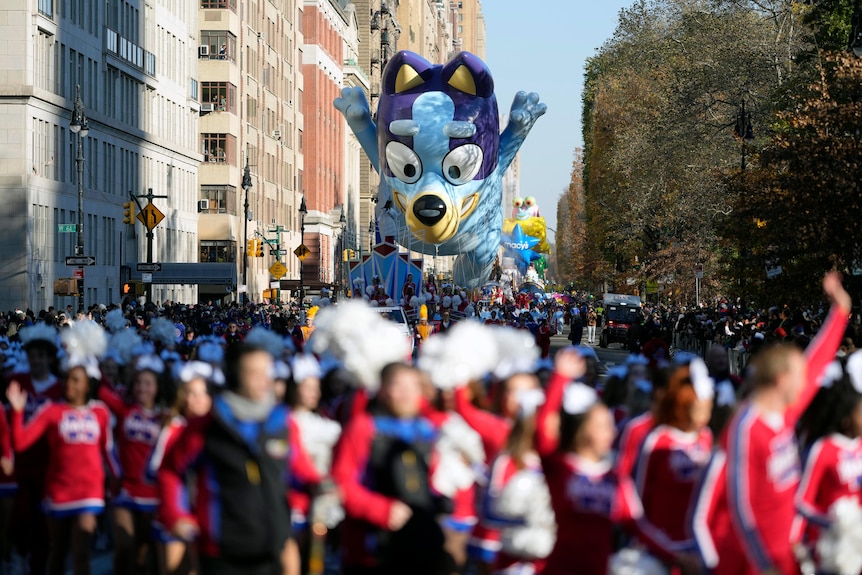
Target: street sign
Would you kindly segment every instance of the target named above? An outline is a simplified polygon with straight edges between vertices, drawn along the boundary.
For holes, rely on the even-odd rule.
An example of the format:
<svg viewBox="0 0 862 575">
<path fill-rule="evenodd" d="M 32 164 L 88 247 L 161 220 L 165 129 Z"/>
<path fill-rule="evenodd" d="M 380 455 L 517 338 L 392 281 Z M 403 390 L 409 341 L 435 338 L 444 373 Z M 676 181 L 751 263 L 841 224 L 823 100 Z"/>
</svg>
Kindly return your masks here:
<svg viewBox="0 0 862 575">
<path fill-rule="evenodd" d="M 92 266 L 96 264 L 96 258 L 93 256 L 67 256 L 65 260 L 66 265 L 73 266 Z"/>
<path fill-rule="evenodd" d="M 294 250 L 294 254 L 302 261 L 309 256 L 311 252 L 307 247 L 301 244 Z"/>
<path fill-rule="evenodd" d="M 57 229 L 58 233 L 73 233 L 77 231 L 77 228 L 76 224 L 58 224 Z"/>
<path fill-rule="evenodd" d="M 153 278 L 153 274 L 151 273 L 145 272 L 141 274 L 142 282 L 145 283 L 152 283 Z"/>
<path fill-rule="evenodd" d="M 84 277 L 84 269 L 82 268 L 76 268 L 73 272 L 73 278 L 79 279 L 83 279 Z"/>
<path fill-rule="evenodd" d="M 155 228 L 165 217 L 163 213 L 153 204 L 149 203 L 138 213 L 137 218 L 147 229 L 149 231 Z"/>
<path fill-rule="evenodd" d="M 136 267 L 137 271 L 146 272 L 160 272 L 162 269 L 162 263 L 137 263 Z"/>
<path fill-rule="evenodd" d="M 270 273 L 275 279 L 280 279 L 286 274 L 287 270 L 285 266 L 280 262 L 276 261 L 269 269 Z"/>
<path fill-rule="evenodd" d="M 697 279 L 703 279 L 704 275 L 703 266 L 702 264 L 697 264 L 695 268 L 695 274 Z"/>
<path fill-rule="evenodd" d="M 279 256 L 283 256 L 287 255 L 287 250 L 282 249 L 278 250 L 275 250 L 271 249 L 270 251 L 270 255 Z"/>
</svg>

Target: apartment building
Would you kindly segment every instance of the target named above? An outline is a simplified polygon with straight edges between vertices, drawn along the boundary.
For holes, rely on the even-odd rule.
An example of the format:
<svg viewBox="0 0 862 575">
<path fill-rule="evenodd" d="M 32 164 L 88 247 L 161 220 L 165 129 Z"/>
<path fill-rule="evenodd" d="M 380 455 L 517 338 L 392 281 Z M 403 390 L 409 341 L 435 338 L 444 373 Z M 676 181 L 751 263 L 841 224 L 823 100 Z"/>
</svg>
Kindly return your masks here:
<svg viewBox="0 0 862 575">
<path fill-rule="evenodd" d="M 0 216 L 0 309 L 78 306 L 77 298 L 54 295 L 54 280 L 82 275 L 84 305 L 121 301 L 123 274 L 143 258 L 145 251 L 142 224 L 124 225 L 122 205 L 131 193 L 142 194 L 149 190 L 169 198 L 155 201 L 165 218 L 154 231 L 154 261 L 194 261 L 197 253 L 198 145 L 197 123 L 199 88 L 196 78 L 195 9 L 181 0 L 107 0 L 97 3 L 80 0 L 5 0 L 0 8 L 0 119 L 4 126 L 0 147 L 0 190 L 5 208 Z M 196 301 L 195 286 L 156 286 L 152 294 L 156 300 Z M 79 230 L 84 232 L 83 254 L 95 260 L 95 266 L 66 266 L 66 257 L 75 256 Z M 70 128 L 73 106 L 79 94 L 88 128 L 74 133 Z M 81 230 L 79 224 L 78 137 L 83 159 Z"/>
<path fill-rule="evenodd" d="M 306 142 L 303 114 L 303 1 L 297 0 L 198 0 L 196 11 L 199 42 L 196 53 L 201 96 L 198 144 L 202 159 L 199 168 L 198 262 L 236 262 L 239 294 L 226 294 L 223 286 L 201 287 L 201 299 L 227 299 L 238 297 L 260 302 L 266 299 L 289 299 L 291 292 L 270 289 L 278 279 L 299 281 L 301 262 L 292 252 L 301 244 L 301 200 L 303 185 L 303 147 Z M 287 270 L 283 277 L 274 277 L 269 270 L 279 260 Z M 250 240 L 256 249 L 248 250 Z"/>
</svg>

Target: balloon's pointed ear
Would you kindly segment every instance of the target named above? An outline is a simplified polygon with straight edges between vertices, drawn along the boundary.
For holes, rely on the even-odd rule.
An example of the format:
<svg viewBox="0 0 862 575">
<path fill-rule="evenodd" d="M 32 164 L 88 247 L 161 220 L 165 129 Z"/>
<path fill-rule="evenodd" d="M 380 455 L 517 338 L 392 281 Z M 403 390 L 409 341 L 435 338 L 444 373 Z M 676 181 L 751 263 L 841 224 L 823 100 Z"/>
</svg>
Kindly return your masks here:
<svg viewBox="0 0 862 575">
<path fill-rule="evenodd" d="M 484 98 L 492 96 L 494 91 L 494 85 L 490 72 L 484 62 L 476 56 L 467 52 L 460 52 L 449 61 L 444 67 L 442 74 L 443 81 L 452 87 L 464 93 Z"/>
<path fill-rule="evenodd" d="M 383 73 L 382 83 L 384 94 L 398 94 L 409 91 L 422 85 L 431 78 L 429 76 L 432 65 L 426 60 L 417 54 L 406 51 L 397 53 L 388 63 Z"/>
</svg>

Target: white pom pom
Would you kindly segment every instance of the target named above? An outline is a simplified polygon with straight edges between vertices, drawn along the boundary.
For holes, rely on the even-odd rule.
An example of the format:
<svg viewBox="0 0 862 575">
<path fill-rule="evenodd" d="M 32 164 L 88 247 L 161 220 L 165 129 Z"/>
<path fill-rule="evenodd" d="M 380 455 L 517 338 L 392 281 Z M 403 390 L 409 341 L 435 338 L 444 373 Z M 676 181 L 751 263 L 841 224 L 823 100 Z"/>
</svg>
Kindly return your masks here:
<svg viewBox="0 0 862 575">
<path fill-rule="evenodd" d="M 851 383 L 858 393 L 862 394 L 862 351 L 856 351 L 849 356 L 846 366 L 846 370 L 849 376 Z"/>
<path fill-rule="evenodd" d="M 830 507 L 829 514 L 831 522 L 830 528 L 822 532 L 817 544 L 817 550 L 821 560 L 821 569 L 825 572 L 835 573 L 839 575 L 858 575 L 862 570 L 862 555 L 859 551 L 862 547 L 862 509 L 854 497 L 841 497 Z"/>
<path fill-rule="evenodd" d="M 450 330 L 444 334 L 433 337 L 424 343 L 418 363 L 418 367 L 429 374 L 433 384 L 440 389 L 453 389 L 483 377 L 492 371 L 499 361 L 496 343 L 491 328 L 474 322 L 459 322 Z"/>
<path fill-rule="evenodd" d="M 366 294 L 370 296 L 374 294 L 376 291 L 374 287 L 375 286 L 367 286 L 365 289 Z"/>
<path fill-rule="evenodd" d="M 497 379 L 504 380 L 518 373 L 530 373 L 541 352 L 535 342 L 535 338 L 527 331 L 509 328 L 492 328 L 498 350 L 499 362 L 494 371 L 494 375 Z"/>
<path fill-rule="evenodd" d="M 610 575 L 668 575 L 669 571 L 664 565 L 645 551 L 635 548 L 627 548 L 619 551 L 610 558 L 608 573 Z"/>
<path fill-rule="evenodd" d="M 709 374 L 707 366 L 702 359 L 696 357 L 689 365 L 690 375 L 695 393 L 698 398 L 703 401 L 711 401 L 715 394 L 713 381 Z"/>
<path fill-rule="evenodd" d="M 372 307 L 378 307 L 378 302 L 375 300 L 371 300 L 367 303 Z"/>
<path fill-rule="evenodd" d="M 455 308 L 459 308 L 462 302 L 462 300 L 460 296 L 456 295 L 452 297 L 451 301 L 451 305 Z"/>
<path fill-rule="evenodd" d="M 380 371 L 388 364 L 406 360 L 410 351 L 409 342 L 394 323 L 384 318 L 365 303 L 355 300 L 336 306 L 332 306 L 321 310 L 315 318 L 315 330 L 309 343 L 313 351 L 318 354 L 329 353 L 369 391 L 376 392 L 379 386 Z"/>
<path fill-rule="evenodd" d="M 416 296 L 412 296 L 409 302 L 409 306 L 414 308 L 419 307 L 420 303 L 419 304 L 420 300 L 421 299 Z"/>
<path fill-rule="evenodd" d="M 448 295 L 443 297 L 442 302 L 442 306 L 445 308 L 449 308 L 452 304 L 452 298 Z"/>
<path fill-rule="evenodd" d="M 389 298 L 385 300 L 385 306 L 390 307 L 395 306 L 395 301 L 391 298 Z"/>
<path fill-rule="evenodd" d="M 567 386 L 564 392 L 563 403 L 563 408 L 565 412 L 571 415 L 579 415 L 585 413 L 598 401 L 598 397 L 594 389 L 582 383 L 572 383 Z"/>
</svg>

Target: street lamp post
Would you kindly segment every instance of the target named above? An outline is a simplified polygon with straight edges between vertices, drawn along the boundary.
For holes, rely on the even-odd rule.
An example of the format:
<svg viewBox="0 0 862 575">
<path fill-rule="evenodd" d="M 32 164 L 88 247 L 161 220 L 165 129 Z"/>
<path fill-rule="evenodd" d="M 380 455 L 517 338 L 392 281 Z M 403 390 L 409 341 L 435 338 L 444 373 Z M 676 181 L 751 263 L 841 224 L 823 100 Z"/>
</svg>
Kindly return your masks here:
<svg viewBox="0 0 862 575">
<path fill-rule="evenodd" d="M 751 112 L 746 112 L 745 102 L 743 98 L 740 110 L 738 111 L 736 121 L 734 128 L 734 135 L 741 140 L 741 171 L 744 172 L 746 168 L 746 146 L 755 140 L 753 129 L 752 118 Z"/>
<path fill-rule="evenodd" d="M 71 132 L 77 135 L 77 153 L 76 157 L 77 175 L 77 192 L 78 200 L 76 233 L 77 239 L 75 250 L 75 256 L 84 256 L 84 229 L 83 206 L 84 202 L 83 179 L 83 167 L 84 163 L 83 146 L 83 138 L 87 136 L 89 130 L 88 122 L 80 95 L 80 87 L 79 84 L 76 88 L 76 96 L 71 120 L 69 128 Z M 84 312 L 83 279 L 79 279 L 78 312 Z"/>
<path fill-rule="evenodd" d="M 344 286 L 344 269 L 346 264 L 344 256 L 345 249 L 345 228 L 346 226 L 345 207 L 342 203 L 339 219 L 340 234 L 338 244 L 338 251 L 339 257 L 336 261 L 338 262 L 338 271 L 336 279 L 338 287 L 339 300 L 341 295 L 345 291 Z"/>
<path fill-rule="evenodd" d="M 304 245 L 304 229 L 305 225 L 304 223 L 307 212 L 307 207 L 305 198 L 303 195 L 299 209 L 300 219 L 301 239 L 300 246 Z M 304 267 L 304 257 L 300 257 L 300 266 L 299 291 L 300 305 L 301 307 L 304 297 L 303 275 Z"/>
<path fill-rule="evenodd" d="M 243 218 L 244 226 L 243 246 L 244 250 L 243 266 L 242 279 L 243 283 L 246 287 L 246 291 L 242 301 L 246 302 L 248 297 L 247 271 L 248 265 L 248 234 L 247 229 L 249 217 L 249 192 L 252 187 L 252 183 L 248 158 L 246 158 L 246 164 L 243 172 L 242 183 L 241 185 L 245 193 Z"/>
</svg>

